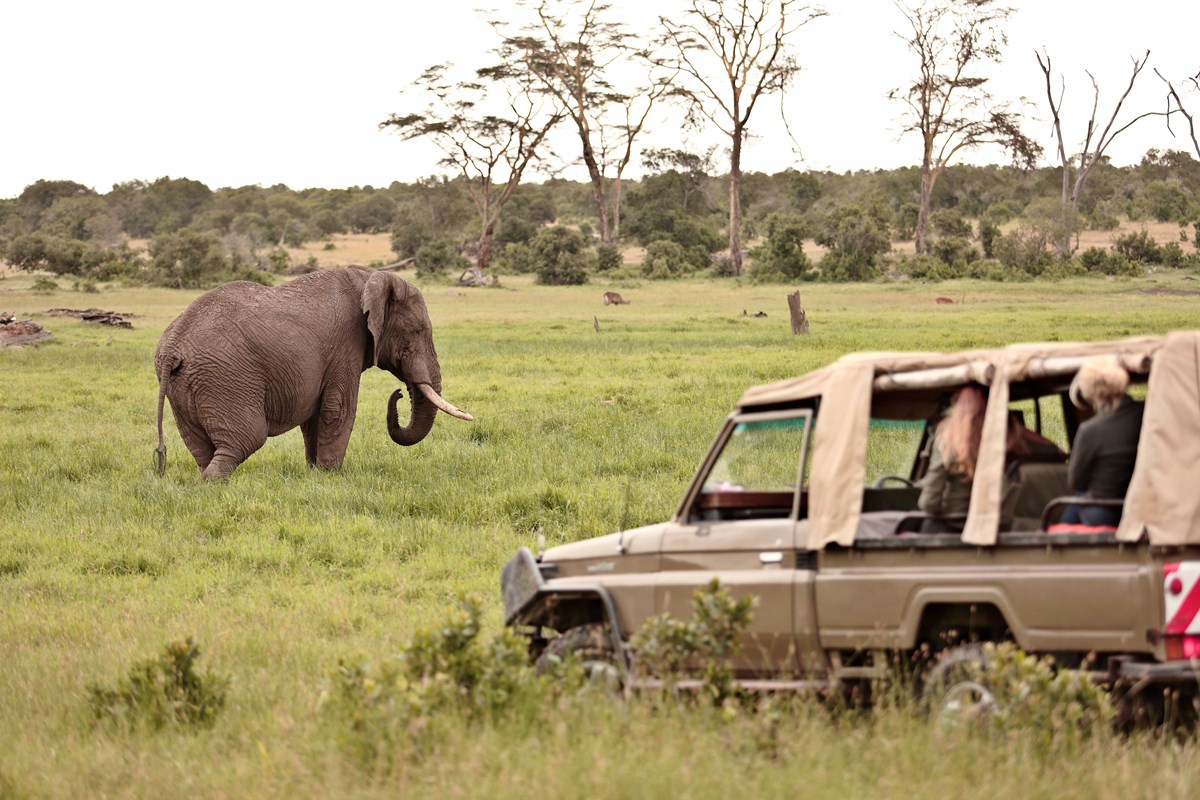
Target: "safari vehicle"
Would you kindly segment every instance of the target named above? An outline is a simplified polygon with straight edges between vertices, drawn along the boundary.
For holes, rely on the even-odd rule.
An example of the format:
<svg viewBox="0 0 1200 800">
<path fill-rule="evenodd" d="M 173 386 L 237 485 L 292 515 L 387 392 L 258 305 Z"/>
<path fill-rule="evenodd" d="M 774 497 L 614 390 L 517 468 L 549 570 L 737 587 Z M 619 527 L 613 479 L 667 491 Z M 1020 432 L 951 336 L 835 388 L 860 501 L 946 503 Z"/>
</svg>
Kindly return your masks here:
<svg viewBox="0 0 1200 800">
<path fill-rule="evenodd" d="M 1200 676 L 1200 342 L 1199 330 L 1105 343 L 1039 343 L 953 353 L 853 354 L 802 377 L 748 389 L 730 414 L 671 521 L 555 547 L 538 556 L 523 548 L 504 566 L 502 578 L 506 623 L 528 636 L 534 659 L 578 649 L 608 657 L 636 684 L 629 638 L 651 615 L 690 616 L 693 593 L 716 577 L 736 597 L 753 595 L 758 601 L 734 668 L 745 687 L 763 689 L 837 688 L 886 678 L 895 654 L 932 653 L 932 674 L 951 682 L 963 663 L 983 658 L 981 643 L 1011 641 L 1030 653 L 1053 654 L 1059 666 L 1089 670 L 1092 678 L 1133 697 L 1151 687 L 1170 686 L 1193 698 Z M 1054 524 L 1068 503 L 1067 461 L 1080 419 L 1067 391 L 1082 362 L 1097 355 L 1116 359 L 1131 375 L 1130 393 L 1146 402 L 1137 460 L 1118 527 L 1080 532 Z M 976 473 L 961 533 L 922 533 L 917 483 L 928 466 L 932 429 L 957 389 L 971 382 L 987 390 L 987 403 Z M 1004 452 L 1007 427 L 1013 415 L 1062 448 L 1058 458 L 1013 461 Z"/>
</svg>

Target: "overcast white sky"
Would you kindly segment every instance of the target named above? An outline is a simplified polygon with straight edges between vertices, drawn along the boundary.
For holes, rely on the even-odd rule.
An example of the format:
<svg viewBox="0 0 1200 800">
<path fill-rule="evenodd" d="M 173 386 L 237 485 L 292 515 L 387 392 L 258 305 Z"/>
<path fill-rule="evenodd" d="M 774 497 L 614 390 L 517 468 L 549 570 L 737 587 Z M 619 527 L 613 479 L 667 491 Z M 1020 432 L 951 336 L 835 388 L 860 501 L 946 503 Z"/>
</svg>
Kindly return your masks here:
<svg viewBox="0 0 1200 800">
<path fill-rule="evenodd" d="M 237 0 L 173 3 L 156 0 L 13 0 L 0 3 L 0 105 L 0 197 L 13 197 L 38 178 L 75 180 L 104 193 L 121 180 L 188 177 L 215 187 L 284 183 L 292 188 L 385 185 L 436 173 L 436 150 L 377 129 L 389 113 L 420 109 L 423 104 L 400 93 L 426 66 L 448 60 L 467 66 L 483 65 L 495 36 L 474 9 L 483 4 L 512 15 L 515 6 L 502 0 L 340 0 L 336 2 Z M 917 163 L 920 145 L 899 136 L 900 105 L 887 99 L 888 90 L 912 80 L 912 58 L 894 32 L 906 24 L 891 0 L 829 0 L 830 16 L 802 28 L 791 40 L 805 68 L 782 107 L 802 154 L 781 130 L 778 101 L 757 108 L 751 127 L 760 135 L 748 145 L 744 168 L 775 173 L 786 168 L 847 170 L 897 167 Z M 1200 50 L 1195 46 L 1200 4 L 1183 0 L 1144 0 L 1122 4 L 1072 0 L 1014 0 L 1007 55 L 992 84 L 998 97 L 1028 96 L 1039 121 L 1027 128 L 1054 155 L 1043 80 L 1033 52 L 1045 46 L 1068 83 L 1064 119 L 1068 139 L 1081 139 L 1092 99 L 1086 68 L 1101 82 L 1101 110 L 1106 114 L 1129 79 L 1130 57 L 1151 50 L 1151 64 L 1177 81 L 1200 70 Z M 1108 151 L 1117 164 L 1136 163 L 1148 147 L 1191 149 L 1186 134 L 1172 140 L 1160 119 L 1143 120 Z M 686 0 L 610 0 L 622 18 L 639 30 L 650 31 L 659 13 L 674 15 Z M 648 145 L 705 147 L 715 136 L 682 141 L 677 117 L 660 121 Z M 1162 108 L 1162 83 L 1147 68 L 1127 109 Z M 1003 160 L 993 153 L 974 159 L 987 163 Z"/>
</svg>

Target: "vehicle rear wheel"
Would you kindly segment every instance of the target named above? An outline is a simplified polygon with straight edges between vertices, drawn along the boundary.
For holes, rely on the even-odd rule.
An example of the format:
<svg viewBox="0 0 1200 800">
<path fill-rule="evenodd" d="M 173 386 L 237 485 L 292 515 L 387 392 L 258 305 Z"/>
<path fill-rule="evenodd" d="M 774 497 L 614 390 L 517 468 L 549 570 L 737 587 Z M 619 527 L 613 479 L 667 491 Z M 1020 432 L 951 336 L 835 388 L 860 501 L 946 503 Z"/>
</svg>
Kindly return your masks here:
<svg viewBox="0 0 1200 800">
<path fill-rule="evenodd" d="M 955 647 L 944 651 L 924 681 L 921 695 L 923 704 L 936 724 L 941 727 L 955 728 L 981 721 L 998 713 L 1000 709 L 994 693 L 983 670 L 987 665 L 987 658 L 981 643 Z"/>
<path fill-rule="evenodd" d="M 590 623 L 569 629 L 549 642 L 536 661 L 537 671 L 543 674 L 568 661 L 575 661 L 582 665 L 585 675 L 592 681 L 619 688 L 621 676 L 609 629 L 604 623 Z"/>
</svg>

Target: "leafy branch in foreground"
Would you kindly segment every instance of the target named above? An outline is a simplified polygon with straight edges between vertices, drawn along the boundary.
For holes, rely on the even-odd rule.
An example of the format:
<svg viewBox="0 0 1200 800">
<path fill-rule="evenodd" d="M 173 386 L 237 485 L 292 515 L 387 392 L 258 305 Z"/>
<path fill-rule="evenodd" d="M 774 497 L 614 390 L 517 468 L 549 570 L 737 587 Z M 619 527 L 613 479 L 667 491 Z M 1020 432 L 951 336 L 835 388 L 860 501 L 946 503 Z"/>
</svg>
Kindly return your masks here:
<svg viewBox="0 0 1200 800">
<path fill-rule="evenodd" d="M 195 668 L 201 649 L 190 637 L 167 643 L 160 654 L 135 663 L 128 674 L 112 686 L 94 684 L 87 687 L 91 711 L 95 721 L 123 724 L 133 727 L 144 725 L 153 731 L 169 725 L 189 727 L 210 727 L 224 706 L 230 678 L 208 671 L 200 674 Z"/>
<path fill-rule="evenodd" d="M 703 683 L 702 692 L 718 705 L 737 694 L 731 662 L 740 647 L 740 637 L 751 622 L 755 598 L 747 597 L 734 602 L 729 592 L 715 578 L 706 586 L 696 591 L 692 601 L 694 613 L 692 619 L 685 621 L 676 620 L 665 614 L 649 618 L 634 636 L 631 643 L 635 650 L 637 667 L 649 676 L 660 677 L 669 684 L 690 673 L 700 672 Z"/>
</svg>

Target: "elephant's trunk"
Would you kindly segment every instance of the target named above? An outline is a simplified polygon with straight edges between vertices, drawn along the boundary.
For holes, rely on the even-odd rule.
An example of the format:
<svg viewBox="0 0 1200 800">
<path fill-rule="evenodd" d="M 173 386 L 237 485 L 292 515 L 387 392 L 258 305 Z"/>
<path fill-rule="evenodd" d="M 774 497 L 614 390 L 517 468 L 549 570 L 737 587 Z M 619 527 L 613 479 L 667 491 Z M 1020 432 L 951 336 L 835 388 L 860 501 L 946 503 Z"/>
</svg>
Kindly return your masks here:
<svg viewBox="0 0 1200 800">
<path fill-rule="evenodd" d="M 403 396 L 403 391 L 398 389 L 393 392 L 388 401 L 387 424 L 388 431 L 393 441 L 402 446 L 410 446 L 421 442 L 431 430 L 438 409 L 429 399 L 412 384 L 407 384 L 411 407 L 410 423 L 404 427 L 399 426 L 397 403 Z"/>
</svg>

